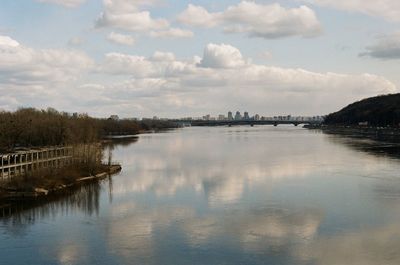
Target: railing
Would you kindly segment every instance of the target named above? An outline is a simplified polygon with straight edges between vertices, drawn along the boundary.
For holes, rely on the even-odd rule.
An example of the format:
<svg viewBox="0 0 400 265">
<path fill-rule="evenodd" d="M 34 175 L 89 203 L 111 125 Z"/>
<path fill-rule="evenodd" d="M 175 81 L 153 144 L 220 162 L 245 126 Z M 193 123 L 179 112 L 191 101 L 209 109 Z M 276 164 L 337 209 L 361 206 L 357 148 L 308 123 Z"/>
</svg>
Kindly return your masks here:
<svg viewBox="0 0 400 265">
<path fill-rule="evenodd" d="M 73 155 L 73 149 L 70 145 L 66 147 L 54 147 L 44 148 L 29 150 L 22 150 L 11 153 L 5 154 L 0 154 L 0 180 L 8 179 L 15 176 L 24 174 L 28 172 L 33 171 L 40 168 L 53 167 L 61 167 L 71 163 Z"/>
</svg>

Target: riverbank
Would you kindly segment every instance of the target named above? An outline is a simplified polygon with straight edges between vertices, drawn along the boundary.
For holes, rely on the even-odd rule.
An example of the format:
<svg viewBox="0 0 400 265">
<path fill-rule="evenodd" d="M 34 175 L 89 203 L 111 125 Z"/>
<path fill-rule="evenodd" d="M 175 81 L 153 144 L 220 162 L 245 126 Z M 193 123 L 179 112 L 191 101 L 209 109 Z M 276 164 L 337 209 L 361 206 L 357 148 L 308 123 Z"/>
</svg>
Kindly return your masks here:
<svg viewBox="0 0 400 265">
<path fill-rule="evenodd" d="M 22 176 L 3 183 L 0 186 L 0 204 L 12 201 L 18 201 L 33 200 L 46 197 L 47 196 L 54 195 L 65 192 L 67 190 L 88 182 L 100 180 L 112 175 L 119 173 L 122 169 L 121 165 L 103 165 L 101 168 L 97 169 L 95 174 L 86 176 L 79 175 L 70 169 L 64 169 L 64 175 L 56 174 L 51 178 L 45 175 L 50 173 L 46 172 L 41 175 L 37 174 L 34 176 Z"/>
<path fill-rule="evenodd" d="M 377 140 L 386 141 L 400 142 L 400 128 L 380 127 L 355 126 L 326 125 L 305 125 L 304 128 L 315 130 L 320 130 L 325 133 L 332 134 L 336 134 L 348 136 L 359 137 Z"/>
<path fill-rule="evenodd" d="M 176 129 L 183 128 L 179 126 L 174 126 L 172 127 L 156 129 L 141 130 L 134 134 L 111 134 L 102 136 L 102 142 L 115 141 L 115 140 L 128 139 L 137 139 L 140 135 L 144 134 L 157 133 L 168 132 Z"/>
</svg>

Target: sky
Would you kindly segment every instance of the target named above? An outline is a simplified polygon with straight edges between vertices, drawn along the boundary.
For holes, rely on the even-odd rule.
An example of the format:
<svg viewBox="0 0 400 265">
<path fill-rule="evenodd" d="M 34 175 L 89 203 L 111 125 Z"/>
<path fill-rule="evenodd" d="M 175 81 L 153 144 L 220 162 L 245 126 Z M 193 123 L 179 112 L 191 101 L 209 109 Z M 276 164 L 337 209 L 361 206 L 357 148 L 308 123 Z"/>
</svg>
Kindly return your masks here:
<svg viewBox="0 0 400 265">
<path fill-rule="evenodd" d="M 233 1 L 111 0 L 2 0 L 0 4 L 0 110 L 15 110 L 21 107 L 32 107 L 43 109 L 50 107 L 69 112 L 83 112 L 96 117 L 107 117 L 114 114 L 124 117 L 181 117 L 225 114 L 229 111 L 246 111 L 266 116 L 283 115 L 324 115 L 336 111 L 357 100 L 372 96 L 400 92 L 400 0 L 283 0 Z"/>
</svg>

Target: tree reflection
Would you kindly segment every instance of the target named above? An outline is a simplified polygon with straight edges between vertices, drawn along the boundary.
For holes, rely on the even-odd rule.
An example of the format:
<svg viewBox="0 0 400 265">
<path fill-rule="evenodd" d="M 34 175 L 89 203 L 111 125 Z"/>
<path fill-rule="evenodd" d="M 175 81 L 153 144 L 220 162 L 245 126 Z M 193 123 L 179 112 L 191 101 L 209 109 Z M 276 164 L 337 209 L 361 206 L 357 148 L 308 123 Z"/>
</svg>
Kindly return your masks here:
<svg viewBox="0 0 400 265">
<path fill-rule="evenodd" d="M 370 154 L 376 156 L 385 156 L 398 159 L 400 158 L 400 143 L 381 141 L 365 138 L 361 138 L 356 136 L 340 135 L 328 134 L 328 140 L 336 144 L 340 144 L 349 147 L 354 150 Z"/>
<path fill-rule="evenodd" d="M 109 140 L 104 143 L 104 147 L 108 148 L 112 148 L 112 149 L 117 146 L 123 146 L 125 147 L 137 142 L 139 138 L 138 136 L 133 136 L 129 137 L 119 137 L 121 138 L 115 137 Z"/>
<path fill-rule="evenodd" d="M 38 221 L 52 217 L 56 217 L 59 215 L 67 215 L 73 213 L 80 212 L 90 216 L 99 214 L 99 201 L 102 185 L 100 182 L 92 182 L 57 195 L 52 195 L 44 199 L 40 199 L 30 202 L 23 202 L 11 204 L 0 210 L 1 221 L 3 225 L 7 225 L 13 228 L 11 231 L 18 233 L 24 230 L 28 226 L 33 224 Z"/>
<path fill-rule="evenodd" d="M 35 223 L 36 220 L 43 219 L 47 217 L 53 217 L 59 214 L 67 214 L 78 211 L 90 216 L 99 213 L 99 199 L 102 187 L 102 181 L 96 181 L 69 189 L 55 195 L 50 195 L 45 198 L 41 198 L 31 201 L 11 202 L 0 204 L 0 216 L 2 222 L 9 224 L 13 224 L 20 226 L 31 223 Z M 138 136 L 133 136 L 128 138 L 114 138 L 111 140 L 104 143 L 103 147 L 111 160 L 113 151 L 118 146 L 127 146 L 138 141 Z M 106 180 L 108 183 L 108 192 L 110 203 L 112 200 L 113 187 L 112 180 L 112 176 L 109 176 Z"/>
</svg>

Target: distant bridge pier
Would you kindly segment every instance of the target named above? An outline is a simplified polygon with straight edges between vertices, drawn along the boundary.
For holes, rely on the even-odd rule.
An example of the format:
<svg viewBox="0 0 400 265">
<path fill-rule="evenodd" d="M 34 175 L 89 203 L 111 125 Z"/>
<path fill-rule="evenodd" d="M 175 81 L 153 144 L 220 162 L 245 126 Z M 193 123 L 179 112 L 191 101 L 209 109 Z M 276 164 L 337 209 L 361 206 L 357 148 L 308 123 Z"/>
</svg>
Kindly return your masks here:
<svg viewBox="0 0 400 265">
<path fill-rule="evenodd" d="M 274 125 L 276 128 L 278 126 L 278 122 L 274 122 L 273 126 Z"/>
</svg>

